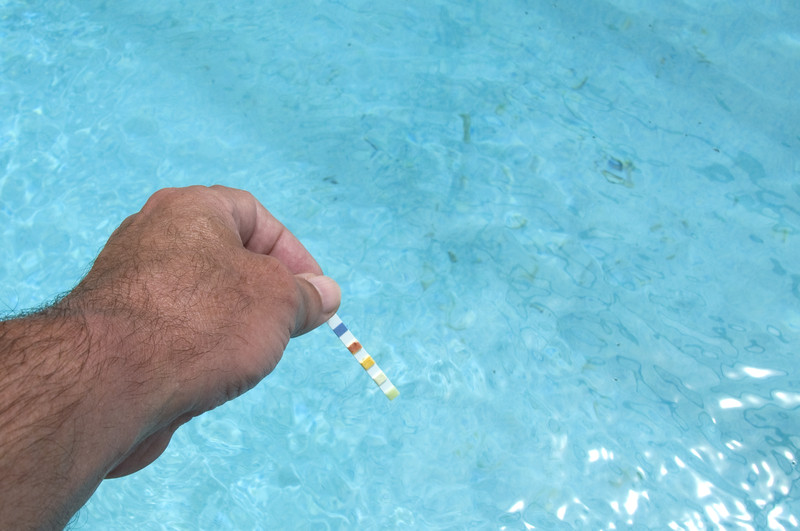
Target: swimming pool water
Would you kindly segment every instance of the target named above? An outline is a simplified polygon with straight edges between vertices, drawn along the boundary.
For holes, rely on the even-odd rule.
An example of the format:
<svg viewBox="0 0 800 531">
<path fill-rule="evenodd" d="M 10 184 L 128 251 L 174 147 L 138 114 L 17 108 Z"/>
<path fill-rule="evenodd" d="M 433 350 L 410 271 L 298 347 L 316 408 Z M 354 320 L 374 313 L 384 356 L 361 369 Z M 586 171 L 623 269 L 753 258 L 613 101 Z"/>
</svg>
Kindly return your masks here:
<svg viewBox="0 0 800 531">
<path fill-rule="evenodd" d="M 325 327 L 292 342 L 280 367 L 252 392 L 182 427 L 164 456 L 139 474 L 105 482 L 70 524 L 72 529 L 706 529 L 789 529 L 799 526 L 800 381 L 797 362 L 800 339 L 800 68 L 800 9 L 792 2 L 676 2 L 660 5 L 634 0 L 526 2 L 411 1 L 405 2 L 14 1 L 3 0 L 0 11 L 0 312 L 11 313 L 48 301 L 77 283 L 112 230 L 160 187 L 218 183 L 248 189 L 293 230 L 343 288 L 342 317 L 400 389 L 401 397 L 389 403 Z"/>
</svg>

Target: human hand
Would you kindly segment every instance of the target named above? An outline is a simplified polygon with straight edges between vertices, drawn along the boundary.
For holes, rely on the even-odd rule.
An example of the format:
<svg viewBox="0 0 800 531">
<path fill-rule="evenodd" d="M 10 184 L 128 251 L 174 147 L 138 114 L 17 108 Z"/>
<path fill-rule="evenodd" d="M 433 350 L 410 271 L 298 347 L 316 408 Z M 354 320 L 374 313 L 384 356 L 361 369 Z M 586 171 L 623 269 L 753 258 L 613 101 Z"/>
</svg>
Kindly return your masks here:
<svg viewBox="0 0 800 531">
<path fill-rule="evenodd" d="M 106 477 L 124 476 L 148 465 L 163 452 L 175 430 L 186 421 L 248 391 L 276 366 L 290 338 L 304 333 L 325 322 L 338 308 L 341 294 L 335 281 L 322 275 L 321 268 L 299 241 L 249 193 L 219 186 L 161 190 L 151 197 L 140 212 L 126 219 L 112 235 L 84 280 L 62 301 L 61 306 L 80 313 L 87 322 L 93 341 L 104 345 L 92 353 L 92 363 L 102 364 L 115 378 L 113 393 L 126 397 L 125 415 L 139 423 L 130 437 L 118 436 L 122 446 Z"/>
</svg>

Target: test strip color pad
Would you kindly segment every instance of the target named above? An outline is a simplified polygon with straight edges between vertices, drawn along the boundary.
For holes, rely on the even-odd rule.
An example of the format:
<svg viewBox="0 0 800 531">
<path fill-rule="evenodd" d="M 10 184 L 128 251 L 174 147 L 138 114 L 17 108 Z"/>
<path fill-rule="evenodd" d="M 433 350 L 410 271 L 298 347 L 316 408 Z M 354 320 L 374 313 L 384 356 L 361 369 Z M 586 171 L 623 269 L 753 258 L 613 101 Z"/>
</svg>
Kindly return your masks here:
<svg viewBox="0 0 800 531">
<path fill-rule="evenodd" d="M 379 387 L 389 400 L 392 400 L 399 395 L 399 392 L 359 342 L 344 324 L 337 314 L 334 314 L 327 323 L 340 340 Z"/>
</svg>

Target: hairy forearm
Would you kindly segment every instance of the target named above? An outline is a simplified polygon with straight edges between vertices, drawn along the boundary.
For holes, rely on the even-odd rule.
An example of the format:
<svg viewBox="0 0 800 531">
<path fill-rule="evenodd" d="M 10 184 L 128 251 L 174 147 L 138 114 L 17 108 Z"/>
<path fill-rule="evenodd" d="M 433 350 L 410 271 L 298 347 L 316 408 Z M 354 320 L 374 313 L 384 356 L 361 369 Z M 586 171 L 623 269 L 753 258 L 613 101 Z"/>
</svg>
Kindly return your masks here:
<svg viewBox="0 0 800 531">
<path fill-rule="evenodd" d="M 0 529 L 59 528 L 66 524 L 71 515 L 86 501 L 109 469 L 122 456 L 115 456 L 121 446 L 103 442 L 132 435 L 115 432 L 113 422 L 101 411 L 107 401 L 115 399 L 107 388 L 107 369 L 96 362 L 95 349 L 102 348 L 81 316 L 58 307 L 54 307 L 34 315 L 0 323 L 0 479 Z"/>
</svg>

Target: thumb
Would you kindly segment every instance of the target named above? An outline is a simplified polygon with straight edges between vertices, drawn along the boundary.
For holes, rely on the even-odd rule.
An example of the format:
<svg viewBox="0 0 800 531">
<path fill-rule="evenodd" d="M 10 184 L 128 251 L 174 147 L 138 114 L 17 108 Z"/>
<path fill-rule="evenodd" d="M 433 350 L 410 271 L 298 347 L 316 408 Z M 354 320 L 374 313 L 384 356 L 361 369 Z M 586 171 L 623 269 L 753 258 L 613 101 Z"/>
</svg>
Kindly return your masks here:
<svg viewBox="0 0 800 531">
<path fill-rule="evenodd" d="M 341 291 L 339 286 L 332 278 L 322 275 L 316 275 L 311 273 L 295 275 L 296 282 L 300 297 L 300 302 L 297 311 L 294 330 L 291 337 L 296 337 L 314 329 L 328 320 L 338 309 L 341 299 Z"/>
</svg>

